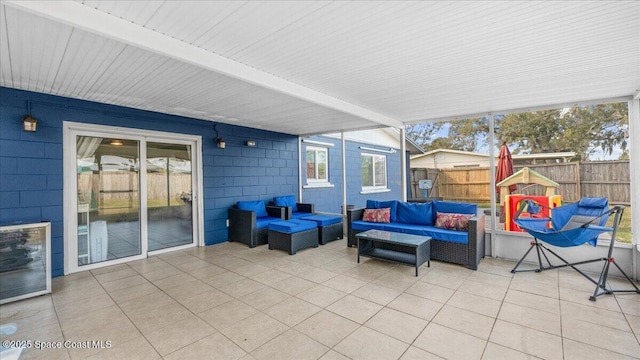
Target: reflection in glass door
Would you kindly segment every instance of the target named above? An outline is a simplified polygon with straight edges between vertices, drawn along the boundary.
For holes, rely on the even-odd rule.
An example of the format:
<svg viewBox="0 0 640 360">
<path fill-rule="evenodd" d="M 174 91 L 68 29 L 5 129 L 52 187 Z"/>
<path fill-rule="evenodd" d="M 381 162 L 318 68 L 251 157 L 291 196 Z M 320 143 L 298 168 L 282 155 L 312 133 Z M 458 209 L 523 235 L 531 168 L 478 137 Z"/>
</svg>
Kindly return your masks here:
<svg viewBox="0 0 640 360">
<path fill-rule="evenodd" d="M 78 266 L 87 265 L 142 254 L 140 223 L 139 164 L 140 142 L 136 140 L 126 140 L 113 138 L 85 136 L 76 136 L 77 199 L 77 240 Z"/>
<path fill-rule="evenodd" d="M 192 176 L 192 150 L 190 145 L 153 142 L 147 142 L 147 162 L 146 171 L 148 227 L 148 250 L 153 251 L 193 243 Z"/>
</svg>

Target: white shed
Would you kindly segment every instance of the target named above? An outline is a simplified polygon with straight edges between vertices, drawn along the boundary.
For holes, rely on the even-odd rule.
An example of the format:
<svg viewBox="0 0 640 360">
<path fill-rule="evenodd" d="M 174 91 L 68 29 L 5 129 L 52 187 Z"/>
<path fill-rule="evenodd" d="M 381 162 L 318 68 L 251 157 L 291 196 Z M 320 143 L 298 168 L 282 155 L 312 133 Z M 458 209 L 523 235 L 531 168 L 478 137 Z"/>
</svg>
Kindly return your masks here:
<svg viewBox="0 0 640 360">
<path fill-rule="evenodd" d="M 410 168 L 436 168 L 440 169 L 444 168 L 467 167 L 489 167 L 489 156 L 486 154 L 455 150 L 443 149 L 436 149 L 423 154 L 411 157 L 410 162 Z"/>
</svg>

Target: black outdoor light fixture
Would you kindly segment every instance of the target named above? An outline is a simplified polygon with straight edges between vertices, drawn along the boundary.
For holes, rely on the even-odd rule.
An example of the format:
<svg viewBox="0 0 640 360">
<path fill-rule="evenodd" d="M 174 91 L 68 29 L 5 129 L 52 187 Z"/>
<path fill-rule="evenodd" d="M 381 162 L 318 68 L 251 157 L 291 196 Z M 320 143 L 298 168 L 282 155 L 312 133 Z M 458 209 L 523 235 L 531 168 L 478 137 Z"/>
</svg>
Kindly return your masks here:
<svg viewBox="0 0 640 360">
<path fill-rule="evenodd" d="M 215 139 L 218 148 L 223 149 L 226 147 L 226 143 L 224 139 L 220 137 L 219 136 L 217 129 L 217 124 L 214 125 L 214 130 L 216 134 L 216 139 Z"/>
<path fill-rule="evenodd" d="M 26 132 L 36 132 L 37 128 L 37 119 L 31 115 L 31 103 L 29 100 L 27 103 L 27 112 L 28 114 L 23 116 L 22 120 L 23 124 L 23 130 Z"/>
</svg>

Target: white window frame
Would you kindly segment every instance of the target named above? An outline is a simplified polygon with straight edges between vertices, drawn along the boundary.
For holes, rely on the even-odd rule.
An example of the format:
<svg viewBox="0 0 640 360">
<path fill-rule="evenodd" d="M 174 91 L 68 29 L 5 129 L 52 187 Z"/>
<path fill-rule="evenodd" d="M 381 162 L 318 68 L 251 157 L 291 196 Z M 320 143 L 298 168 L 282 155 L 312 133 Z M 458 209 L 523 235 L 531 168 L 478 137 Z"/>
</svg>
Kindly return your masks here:
<svg viewBox="0 0 640 360">
<path fill-rule="evenodd" d="M 308 187 L 327 185 L 329 184 L 329 153 L 327 147 L 313 146 L 307 146 L 305 150 L 304 162 L 305 174 L 306 179 Z M 307 151 L 315 151 L 316 178 L 309 178 L 307 175 Z M 324 152 L 326 161 L 326 170 L 325 168 L 326 175 L 326 179 L 317 179 L 318 152 Z"/>
<path fill-rule="evenodd" d="M 387 156 L 378 154 L 366 153 L 361 153 L 361 163 L 363 157 L 371 157 L 372 159 L 373 185 L 374 186 L 368 186 L 362 185 L 362 189 L 361 194 L 373 193 L 378 192 L 386 192 L 390 191 L 388 188 L 388 177 L 387 160 Z M 375 186 L 376 181 L 375 176 L 376 176 L 375 165 L 376 163 L 375 158 L 380 158 L 384 159 L 384 164 L 385 168 L 384 175 L 384 186 Z"/>
</svg>

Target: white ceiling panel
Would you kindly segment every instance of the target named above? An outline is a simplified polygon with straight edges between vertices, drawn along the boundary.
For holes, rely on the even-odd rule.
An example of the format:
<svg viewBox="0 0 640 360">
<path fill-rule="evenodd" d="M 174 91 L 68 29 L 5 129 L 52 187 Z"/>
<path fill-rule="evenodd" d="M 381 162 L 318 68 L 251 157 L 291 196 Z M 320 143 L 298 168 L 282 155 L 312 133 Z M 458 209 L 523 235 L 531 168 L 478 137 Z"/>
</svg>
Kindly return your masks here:
<svg viewBox="0 0 640 360">
<path fill-rule="evenodd" d="M 599 99 L 626 98 L 640 91 L 640 1 L 436 1 L 123 1 L 25 2 L 0 0 L 0 85 L 289 133 L 302 134 L 392 126 L 421 121 L 435 121 L 507 111 L 592 101 Z"/>
</svg>

